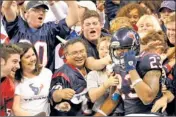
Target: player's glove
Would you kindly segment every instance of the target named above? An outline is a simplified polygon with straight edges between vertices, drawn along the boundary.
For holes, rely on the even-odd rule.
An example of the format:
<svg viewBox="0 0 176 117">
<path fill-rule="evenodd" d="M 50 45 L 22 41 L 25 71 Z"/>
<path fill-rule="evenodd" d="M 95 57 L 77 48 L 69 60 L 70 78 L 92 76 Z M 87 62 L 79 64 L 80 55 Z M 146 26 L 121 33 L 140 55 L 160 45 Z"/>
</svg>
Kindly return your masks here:
<svg viewBox="0 0 176 117">
<path fill-rule="evenodd" d="M 135 51 L 130 50 L 130 51 L 124 53 L 124 54 L 125 68 L 128 73 L 130 70 L 132 70 L 136 69 L 137 59 L 135 56 Z"/>
</svg>

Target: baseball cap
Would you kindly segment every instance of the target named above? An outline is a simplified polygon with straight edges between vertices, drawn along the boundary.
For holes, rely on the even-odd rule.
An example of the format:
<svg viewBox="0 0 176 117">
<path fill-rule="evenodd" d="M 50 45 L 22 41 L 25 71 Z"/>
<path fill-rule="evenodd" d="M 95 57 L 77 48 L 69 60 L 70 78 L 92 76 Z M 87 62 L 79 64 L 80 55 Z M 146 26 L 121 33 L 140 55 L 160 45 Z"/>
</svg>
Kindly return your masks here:
<svg viewBox="0 0 176 117">
<path fill-rule="evenodd" d="M 91 1 L 80 1 L 76 3 L 78 4 L 78 5 L 82 7 L 88 8 L 90 10 L 95 10 L 96 12 L 97 9 L 95 4 Z"/>
<path fill-rule="evenodd" d="M 28 10 L 32 8 L 43 7 L 45 9 L 49 10 L 49 7 L 42 1 L 29 1 L 26 6 L 26 10 Z"/>
<path fill-rule="evenodd" d="M 171 10 L 175 11 L 175 9 L 176 5 L 175 7 L 176 2 L 174 1 L 169 1 L 171 0 L 167 1 L 163 1 L 161 4 L 161 6 L 159 10 L 160 13 L 163 8 L 167 8 Z"/>
</svg>

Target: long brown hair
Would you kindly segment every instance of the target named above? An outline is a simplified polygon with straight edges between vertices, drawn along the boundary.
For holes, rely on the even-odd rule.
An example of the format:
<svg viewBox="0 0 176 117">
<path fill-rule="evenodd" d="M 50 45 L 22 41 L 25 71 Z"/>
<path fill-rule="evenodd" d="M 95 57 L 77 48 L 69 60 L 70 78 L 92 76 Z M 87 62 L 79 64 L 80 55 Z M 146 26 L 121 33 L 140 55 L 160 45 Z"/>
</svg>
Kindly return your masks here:
<svg viewBox="0 0 176 117">
<path fill-rule="evenodd" d="M 145 9 L 138 4 L 136 3 L 130 3 L 126 5 L 121 8 L 117 13 L 116 17 L 129 17 L 129 14 L 132 9 L 137 9 L 139 14 L 139 18 L 140 17 L 145 14 L 147 13 L 146 9 Z"/>
<path fill-rule="evenodd" d="M 32 45 L 28 43 L 19 43 L 17 44 L 21 49 L 22 47 L 23 52 L 20 57 L 21 59 L 23 57 L 26 52 L 28 52 L 28 50 L 32 48 L 35 54 L 37 59 L 34 71 L 33 70 L 33 74 L 38 75 L 39 75 L 40 71 L 41 73 L 42 66 L 39 61 L 38 55 L 36 50 L 33 45 Z M 22 71 L 23 71 L 21 61 L 20 63 L 20 69 L 17 70 L 15 75 L 15 79 L 20 82 L 21 82 L 22 78 L 23 78 Z"/>
</svg>

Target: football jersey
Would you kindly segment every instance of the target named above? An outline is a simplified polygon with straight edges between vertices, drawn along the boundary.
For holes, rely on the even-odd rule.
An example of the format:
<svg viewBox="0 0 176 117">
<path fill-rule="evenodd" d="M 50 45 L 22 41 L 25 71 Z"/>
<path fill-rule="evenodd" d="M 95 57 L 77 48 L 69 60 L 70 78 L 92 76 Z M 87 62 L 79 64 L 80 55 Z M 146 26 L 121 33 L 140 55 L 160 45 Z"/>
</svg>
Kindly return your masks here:
<svg viewBox="0 0 176 117">
<path fill-rule="evenodd" d="M 13 82 L 11 78 L 9 77 L 3 77 L 5 78 L 1 78 L 0 87 L 0 116 L 11 116 L 13 115 L 12 112 L 13 96 L 14 98 L 15 87 Z"/>
<path fill-rule="evenodd" d="M 81 109 L 82 107 L 82 102 L 83 104 L 86 100 L 85 96 L 87 95 L 87 86 L 86 81 L 84 77 L 78 70 L 78 69 L 73 66 L 69 64 L 65 63 L 64 65 L 54 72 L 53 77 L 51 83 L 49 98 L 51 103 L 51 116 L 60 116 L 64 115 L 71 116 L 81 115 L 83 114 Z M 60 89 L 64 89 L 65 88 L 70 88 L 74 90 L 76 92 L 72 99 L 68 101 L 69 100 L 62 100 L 61 102 L 65 101 L 69 102 L 71 106 L 72 107 L 70 111 L 66 112 L 62 112 L 56 109 L 55 110 L 56 105 L 60 103 L 59 101 L 59 103 L 54 102 L 52 98 L 52 93 L 56 90 Z M 83 99 L 85 100 L 82 100 Z"/>
<path fill-rule="evenodd" d="M 37 29 L 33 29 L 28 26 L 27 22 L 26 22 L 19 16 L 12 22 L 7 22 L 4 16 L 3 21 L 3 23 L 6 31 L 10 39 L 10 43 L 26 42 L 30 43 L 34 45 L 38 54 L 40 61 L 43 66 L 45 66 L 51 70 L 54 71 L 54 66 L 55 60 L 54 62 L 55 55 L 54 57 L 55 51 L 55 46 L 60 42 L 56 39 L 56 35 L 61 36 L 59 37 L 65 38 L 70 33 L 70 29 L 67 25 L 65 19 L 64 19 L 60 21 L 44 23 L 41 27 Z"/>
<path fill-rule="evenodd" d="M 125 115 L 129 114 L 140 113 L 150 113 L 153 103 L 146 105 L 144 105 L 137 95 L 135 91 L 132 87 L 131 84 L 132 84 L 130 80 L 130 75 L 126 72 L 124 67 L 117 65 L 115 65 L 113 69 L 116 74 L 118 75 L 119 79 L 120 85 L 118 85 L 118 88 L 121 90 L 122 94 L 121 94 L 124 104 Z M 142 54 L 141 52 L 139 59 L 137 63 L 136 69 L 141 79 L 142 78 L 143 78 L 148 71 L 153 70 L 161 70 L 160 57 L 158 55 L 154 54 L 147 53 L 143 52 Z M 159 90 L 158 97 L 162 96 L 161 95 L 161 92 Z"/>
</svg>

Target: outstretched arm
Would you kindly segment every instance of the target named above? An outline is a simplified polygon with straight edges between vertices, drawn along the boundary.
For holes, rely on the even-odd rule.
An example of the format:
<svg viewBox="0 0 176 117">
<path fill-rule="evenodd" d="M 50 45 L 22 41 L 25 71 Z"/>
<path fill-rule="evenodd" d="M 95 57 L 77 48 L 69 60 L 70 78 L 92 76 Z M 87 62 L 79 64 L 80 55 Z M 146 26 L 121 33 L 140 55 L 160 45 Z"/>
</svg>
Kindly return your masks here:
<svg viewBox="0 0 176 117">
<path fill-rule="evenodd" d="M 56 1 L 51 0 L 47 1 L 49 2 L 50 8 L 57 20 L 59 20 L 59 21 L 65 18 L 66 18 L 67 14 L 64 13 L 64 10 L 68 10 L 68 5 L 63 1 L 56 2 Z"/>
<path fill-rule="evenodd" d="M 79 17 L 78 12 L 79 14 L 77 2 L 74 0 L 72 1 L 63 1 L 67 3 L 68 7 L 68 14 L 66 18 L 66 23 L 69 28 L 70 26 L 70 28 L 78 22 Z M 55 1 L 51 0 L 48 0 L 49 3 L 52 8 L 51 9 L 53 12 L 54 10 L 54 15 L 58 17 L 63 17 L 63 14 L 60 13 L 62 13 L 59 8 L 55 8 L 59 6 L 55 6 L 55 3 L 56 5 Z M 60 19 L 61 18 L 57 19 L 60 20 Z"/>
<path fill-rule="evenodd" d="M 101 59 L 96 59 L 93 57 L 88 57 L 86 61 L 86 67 L 92 70 L 99 70 L 103 69 L 106 65 L 110 64 L 111 60 L 110 56 L 108 54 L 107 56 Z"/>
<path fill-rule="evenodd" d="M 65 1 L 67 4 L 69 8 L 68 10 L 68 14 L 66 18 L 66 22 L 68 27 L 71 27 L 77 23 L 79 19 L 79 14 L 78 16 L 79 11 L 78 10 L 78 6 L 76 1 Z"/>
<path fill-rule="evenodd" d="M 112 112 L 115 108 L 116 107 L 120 100 L 120 94 L 117 88 L 115 92 L 112 90 L 114 90 L 112 86 L 110 94 L 106 100 L 104 102 L 100 108 L 94 116 L 107 116 L 112 113 Z M 112 95 L 114 95 L 113 99 L 112 96 Z M 114 92 L 113 94 L 111 93 Z"/>
<path fill-rule="evenodd" d="M 3 1 L 2 7 L 3 11 L 3 13 L 8 23 L 9 22 L 13 22 L 17 16 L 17 3 L 15 1 L 9 0 L 7 1 Z"/>
</svg>

